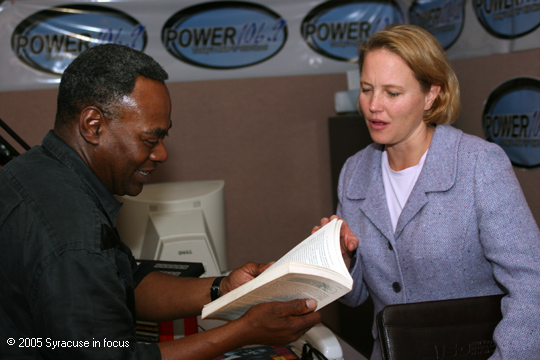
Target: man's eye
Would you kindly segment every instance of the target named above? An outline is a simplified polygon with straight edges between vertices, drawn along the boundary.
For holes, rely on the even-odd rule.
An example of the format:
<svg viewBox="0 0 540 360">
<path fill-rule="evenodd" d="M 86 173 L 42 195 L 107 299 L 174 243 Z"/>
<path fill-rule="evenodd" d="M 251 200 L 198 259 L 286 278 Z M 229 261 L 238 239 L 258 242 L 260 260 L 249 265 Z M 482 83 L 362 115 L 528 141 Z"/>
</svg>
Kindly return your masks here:
<svg viewBox="0 0 540 360">
<path fill-rule="evenodd" d="M 157 145 L 159 141 L 157 140 L 148 140 L 148 139 L 144 141 L 153 146 Z"/>
<path fill-rule="evenodd" d="M 365 93 L 369 92 L 370 91 L 372 90 L 370 89 L 362 88 L 362 92 Z"/>
<path fill-rule="evenodd" d="M 396 97 L 400 94 L 399 93 L 389 92 L 389 95 L 392 97 Z"/>
</svg>

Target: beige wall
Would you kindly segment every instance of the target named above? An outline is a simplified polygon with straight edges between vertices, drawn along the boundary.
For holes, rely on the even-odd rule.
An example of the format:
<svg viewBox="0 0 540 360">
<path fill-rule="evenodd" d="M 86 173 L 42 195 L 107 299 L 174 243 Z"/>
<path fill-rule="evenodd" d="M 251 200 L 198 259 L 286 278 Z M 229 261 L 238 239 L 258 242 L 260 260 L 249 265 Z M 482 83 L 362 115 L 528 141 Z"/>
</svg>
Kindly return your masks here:
<svg viewBox="0 0 540 360">
<path fill-rule="evenodd" d="M 156 181 L 209 179 L 220 178 L 226 181 L 226 200 L 229 247 L 229 266 L 236 267 L 249 260 L 265 262 L 275 260 L 308 234 L 321 215 L 331 213 L 331 196 L 328 143 L 326 128 L 328 115 L 333 113 L 333 93 L 347 86 L 344 75 L 286 77 L 170 84 L 174 106 L 172 137 L 167 140 L 171 155 L 168 162 L 156 177 Z"/>
<path fill-rule="evenodd" d="M 234 268 L 249 260 L 264 262 L 274 260 L 306 236 L 321 216 L 329 215 L 333 211 L 327 121 L 328 117 L 335 115 L 333 100 L 334 92 L 345 90 L 347 85 L 345 73 L 321 75 L 172 83 L 169 86 L 173 102 L 173 128 L 167 142 L 170 160 L 154 174 L 153 182 L 206 179 L 224 179 L 226 183 L 226 195 L 229 266 Z M 531 76 L 540 78 L 540 49 L 535 50 L 455 62 L 455 68 L 462 85 L 463 113 L 456 126 L 481 137 L 481 114 L 484 102 L 492 90 L 506 80 L 518 76 Z M 56 90 L 0 92 L 0 117 L 5 121 L 31 145 L 38 144 L 46 131 L 52 127 L 56 103 Z M 540 222 L 540 169 L 516 171 L 537 221 Z"/>
<path fill-rule="evenodd" d="M 173 127 L 166 141 L 170 159 L 154 173 L 153 182 L 207 179 L 225 179 L 229 264 L 232 269 L 248 261 L 268 262 L 281 256 L 299 240 L 305 237 L 321 216 L 332 213 L 330 170 L 327 131 L 327 117 L 334 114 L 333 96 L 335 92 L 346 89 L 346 77 L 342 74 L 329 75 L 284 77 L 176 83 L 169 84 L 173 105 Z M 33 91 L 0 93 L 0 116 L 30 145 L 38 144 L 46 131 L 52 127 L 56 103 L 56 90 Z"/>
<path fill-rule="evenodd" d="M 347 89 L 346 76 L 342 74 L 323 75 L 175 83 L 169 84 L 173 105 L 173 128 L 167 142 L 170 160 L 155 173 L 153 182 L 207 179 L 224 179 L 226 183 L 226 199 L 229 265 L 233 269 L 247 261 L 267 262 L 277 258 L 306 236 L 321 217 L 333 213 L 327 118 L 335 115 L 333 102 L 334 92 Z M 540 49 L 535 50 L 453 62 L 462 86 L 463 113 L 455 125 L 468 132 L 482 137 L 481 116 L 484 102 L 492 90 L 502 83 L 514 77 L 529 76 L 540 78 Z M 38 144 L 47 130 L 52 127 L 56 103 L 56 90 L 0 92 L 0 117 L 31 145 Z M 368 356 L 371 346 L 370 332 L 372 311 L 369 303 L 353 310 L 336 303 L 323 311 L 326 324 L 348 341 L 357 350 Z M 515 170 L 537 222 L 540 223 L 540 170 Z"/>
</svg>

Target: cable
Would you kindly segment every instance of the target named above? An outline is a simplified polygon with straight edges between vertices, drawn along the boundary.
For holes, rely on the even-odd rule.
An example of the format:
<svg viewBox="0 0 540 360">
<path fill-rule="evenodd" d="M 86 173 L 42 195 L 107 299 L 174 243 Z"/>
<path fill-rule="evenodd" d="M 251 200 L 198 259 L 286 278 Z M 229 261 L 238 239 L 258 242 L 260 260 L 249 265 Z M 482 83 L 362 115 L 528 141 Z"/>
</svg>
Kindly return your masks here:
<svg viewBox="0 0 540 360">
<path fill-rule="evenodd" d="M 18 144 L 22 146 L 25 150 L 30 150 L 30 146 L 24 141 L 1 119 L 0 120 L 0 127 L 1 127 L 15 140 L 16 140 Z"/>
</svg>

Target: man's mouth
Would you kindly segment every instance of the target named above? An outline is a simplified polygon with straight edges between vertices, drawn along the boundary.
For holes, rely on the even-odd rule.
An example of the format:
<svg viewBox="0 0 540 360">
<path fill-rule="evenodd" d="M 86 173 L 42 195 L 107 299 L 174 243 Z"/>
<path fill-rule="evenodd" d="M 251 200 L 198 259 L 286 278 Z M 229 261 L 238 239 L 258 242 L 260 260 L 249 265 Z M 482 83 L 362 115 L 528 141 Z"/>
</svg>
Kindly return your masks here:
<svg viewBox="0 0 540 360">
<path fill-rule="evenodd" d="M 140 183 L 141 182 L 143 184 L 148 182 L 152 173 L 152 171 L 138 170 L 136 170 L 136 177 Z"/>
</svg>

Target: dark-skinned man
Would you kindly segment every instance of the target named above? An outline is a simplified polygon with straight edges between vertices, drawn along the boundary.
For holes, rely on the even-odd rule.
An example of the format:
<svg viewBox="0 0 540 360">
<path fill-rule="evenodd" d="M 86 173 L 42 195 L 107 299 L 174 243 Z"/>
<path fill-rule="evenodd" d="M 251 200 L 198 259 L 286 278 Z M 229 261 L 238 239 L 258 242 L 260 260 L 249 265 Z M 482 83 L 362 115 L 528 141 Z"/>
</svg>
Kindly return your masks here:
<svg viewBox="0 0 540 360">
<path fill-rule="evenodd" d="M 314 299 L 267 303 L 254 306 L 244 317 L 220 327 L 173 341 L 156 344 L 137 344 L 135 334 L 135 319 L 159 321 L 199 315 L 204 304 L 211 301 L 210 290 L 214 278 L 180 278 L 157 272 L 149 272 L 136 265 L 130 251 L 120 240 L 114 225 L 121 205 L 112 194 L 137 196 L 158 165 L 167 160 L 164 139 L 171 129 L 171 100 L 165 82 L 167 74 L 159 64 L 146 54 L 120 45 L 106 44 L 90 48 L 77 57 L 63 73 L 59 89 L 55 126 L 45 137 L 42 143 L 10 162 L 0 170 L 0 257 L 2 264 L 0 272 L 0 327 L 2 336 L 0 350 L 3 359 L 211 359 L 233 349 L 250 344 L 284 344 L 294 341 L 321 320 Z M 224 294 L 259 275 L 267 266 L 249 263 L 222 279 L 219 291 Z M 21 339 L 28 339 L 29 347 L 19 347 Z"/>
</svg>

